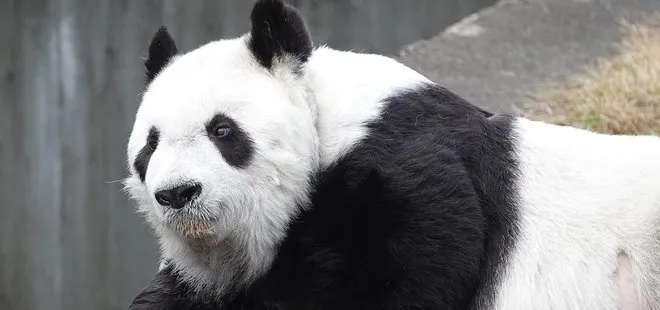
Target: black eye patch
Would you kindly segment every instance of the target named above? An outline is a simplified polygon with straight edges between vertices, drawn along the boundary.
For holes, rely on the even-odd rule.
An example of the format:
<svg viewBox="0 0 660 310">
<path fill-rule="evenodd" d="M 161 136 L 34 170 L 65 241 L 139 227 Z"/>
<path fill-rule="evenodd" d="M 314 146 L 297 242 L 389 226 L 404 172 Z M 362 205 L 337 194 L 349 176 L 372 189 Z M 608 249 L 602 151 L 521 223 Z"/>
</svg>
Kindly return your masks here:
<svg viewBox="0 0 660 310">
<path fill-rule="evenodd" d="M 206 128 L 209 139 L 213 142 L 225 160 L 231 165 L 237 168 L 243 168 L 247 167 L 254 154 L 254 142 L 250 137 L 234 120 L 227 116 L 221 113 L 216 115 L 207 123 Z"/>
<path fill-rule="evenodd" d="M 151 127 L 147 139 L 147 141 L 143 147 L 139 152 L 134 161 L 133 165 L 139 176 L 141 181 L 144 182 L 150 158 L 156 149 L 158 145 L 160 135 L 158 130 L 153 127 Z"/>
</svg>

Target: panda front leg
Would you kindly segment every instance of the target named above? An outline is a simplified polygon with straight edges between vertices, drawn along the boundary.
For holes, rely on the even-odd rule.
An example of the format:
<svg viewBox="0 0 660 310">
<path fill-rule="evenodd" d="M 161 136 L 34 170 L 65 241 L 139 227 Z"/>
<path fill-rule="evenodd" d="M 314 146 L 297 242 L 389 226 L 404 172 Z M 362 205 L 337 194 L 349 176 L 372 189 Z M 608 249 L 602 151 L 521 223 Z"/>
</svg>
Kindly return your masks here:
<svg viewBox="0 0 660 310">
<path fill-rule="evenodd" d="M 167 259 L 163 259 L 160 264 L 158 273 L 155 276 L 136 296 L 131 302 L 127 308 L 130 310 L 188 310 L 220 309 L 219 305 L 208 301 L 203 301 L 189 294 L 189 287 L 180 281 L 177 275 Z"/>
</svg>

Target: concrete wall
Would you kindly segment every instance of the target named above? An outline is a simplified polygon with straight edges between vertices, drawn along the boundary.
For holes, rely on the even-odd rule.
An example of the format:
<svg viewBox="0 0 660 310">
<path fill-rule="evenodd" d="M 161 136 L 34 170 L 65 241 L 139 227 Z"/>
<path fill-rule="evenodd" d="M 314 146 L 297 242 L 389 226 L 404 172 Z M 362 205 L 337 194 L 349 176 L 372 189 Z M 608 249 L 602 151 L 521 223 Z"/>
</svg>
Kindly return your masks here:
<svg viewBox="0 0 660 310">
<path fill-rule="evenodd" d="M 139 99 L 143 78 L 141 58 L 156 27 L 163 23 L 169 27 L 184 50 L 211 39 L 237 35 L 247 30 L 249 10 L 253 1 L 113 0 L 0 0 L 0 309 L 122 309 L 153 274 L 157 266 L 156 241 L 124 195 L 118 182 L 125 174 L 125 147 Z M 333 0 L 293 1 L 306 15 L 317 42 L 340 48 L 392 53 L 403 44 L 436 34 L 444 27 L 494 0 Z"/>
</svg>

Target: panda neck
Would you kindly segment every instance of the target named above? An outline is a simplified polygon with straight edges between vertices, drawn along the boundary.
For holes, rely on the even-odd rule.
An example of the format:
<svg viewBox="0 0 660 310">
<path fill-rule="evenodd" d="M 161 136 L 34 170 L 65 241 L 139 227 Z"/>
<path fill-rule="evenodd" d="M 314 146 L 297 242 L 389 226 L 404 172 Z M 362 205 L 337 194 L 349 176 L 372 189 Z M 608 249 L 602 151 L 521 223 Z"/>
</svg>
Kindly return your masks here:
<svg viewBox="0 0 660 310">
<path fill-rule="evenodd" d="M 416 87 L 430 82 L 427 78 L 391 58 L 374 54 L 367 54 L 334 50 L 326 47 L 320 47 L 314 51 L 305 68 L 305 74 L 309 91 L 313 96 L 315 104 L 317 130 L 319 142 L 319 152 L 320 168 L 326 167 L 347 151 L 356 143 L 367 134 L 366 123 L 379 118 L 384 104 L 382 100 L 393 95 L 398 91 Z"/>
</svg>

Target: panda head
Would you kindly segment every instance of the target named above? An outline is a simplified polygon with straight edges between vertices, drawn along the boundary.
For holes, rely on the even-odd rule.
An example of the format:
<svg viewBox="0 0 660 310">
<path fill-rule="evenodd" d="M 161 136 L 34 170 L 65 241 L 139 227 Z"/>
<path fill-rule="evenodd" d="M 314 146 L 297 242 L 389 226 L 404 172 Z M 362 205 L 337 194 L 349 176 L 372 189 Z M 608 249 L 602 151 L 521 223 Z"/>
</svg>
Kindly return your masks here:
<svg viewBox="0 0 660 310">
<path fill-rule="evenodd" d="M 206 249 L 224 244 L 240 249 L 238 256 L 255 260 L 261 259 L 284 235 L 289 222 L 306 202 L 311 175 L 318 165 L 318 150 L 314 105 L 305 86 L 304 66 L 312 52 L 312 44 L 303 20 L 295 9 L 277 0 L 259 0 L 254 6 L 251 15 L 251 31 L 238 38 L 214 41 L 186 53 L 180 52 L 166 28 L 160 28 L 152 39 L 145 62 L 147 83 L 128 143 L 127 154 L 130 174 L 125 181 L 127 191 L 160 237 L 162 250 L 166 256 L 181 256 L 193 250 L 191 244 L 204 245 Z"/>
</svg>

